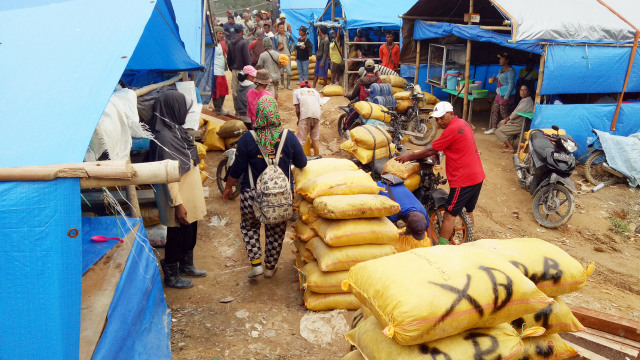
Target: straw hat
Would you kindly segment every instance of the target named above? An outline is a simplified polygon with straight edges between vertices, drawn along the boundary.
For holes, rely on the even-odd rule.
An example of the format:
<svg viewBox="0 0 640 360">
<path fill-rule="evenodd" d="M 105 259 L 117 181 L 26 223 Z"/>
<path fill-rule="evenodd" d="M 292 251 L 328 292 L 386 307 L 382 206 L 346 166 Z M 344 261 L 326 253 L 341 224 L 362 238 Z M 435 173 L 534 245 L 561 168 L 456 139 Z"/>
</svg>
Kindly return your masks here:
<svg viewBox="0 0 640 360">
<path fill-rule="evenodd" d="M 267 70 L 263 69 L 259 69 L 261 70 L 258 70 L 255 78 L 253 82 L 256 83 L 265 85 L 269 85 L 271 81 L 270 76 Z"/>
</svg>

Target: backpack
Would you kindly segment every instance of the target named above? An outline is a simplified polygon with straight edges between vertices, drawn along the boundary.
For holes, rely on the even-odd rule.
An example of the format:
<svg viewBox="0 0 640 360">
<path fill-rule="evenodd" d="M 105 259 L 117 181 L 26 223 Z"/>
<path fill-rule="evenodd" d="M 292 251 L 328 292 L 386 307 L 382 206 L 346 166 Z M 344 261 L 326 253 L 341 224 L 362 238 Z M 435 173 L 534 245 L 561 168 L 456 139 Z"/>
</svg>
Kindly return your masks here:
<svg viewBox="0 0 640 360">
<path fill-rule="evenodd" d="M 261 223 L 268 224 L 274 224 L 283 222 L 292 218 L 293 212 L 293 199 L 290 180 L 279 167 L 278 164 L 287 133 L 287 129 L 284 129 L 281 138 L 280 143 L 277 150 L 275 159 L 270 159 L 261 151 L 263 157 L 267 163 L 267 167 L 259 177 L 254 186 L 253 177 L 249 166 L 249 176 L 251 188 L 255 188 L 254 209 L 255 216 Z M 255 140 L 257 135 L 252 129 L 251 133 Z"/>
</svg>

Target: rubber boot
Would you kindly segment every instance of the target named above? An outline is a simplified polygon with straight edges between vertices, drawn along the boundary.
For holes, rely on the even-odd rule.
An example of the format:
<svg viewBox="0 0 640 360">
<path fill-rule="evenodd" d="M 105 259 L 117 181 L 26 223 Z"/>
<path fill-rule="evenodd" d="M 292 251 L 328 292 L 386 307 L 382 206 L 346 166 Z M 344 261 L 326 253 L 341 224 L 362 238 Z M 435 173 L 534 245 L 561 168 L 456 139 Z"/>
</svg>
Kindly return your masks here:
<svg viewBox="0 0 640 360">
<path fill-rule="evenodd" d="M 225 96 L 221 96 L 220 98 L 216 99 L 215 100 L 214 105 L 216 114 L 219 115 L 227 115 L 229 114 L 228 111 L 224 110 L 223 107 Z"/>
<path fill-rule="evenodd" d="M 288 90 L 292 90 L 292 86 L 291 88 L 290 83 L 291 78 L 290 76 L 286 76 L 287 88 Z"/>
<path fill-rule="evenodd" d="M 195 277 L 203 277 L 207 275 L 206 271 L 199 269 L 195 268 L 193 261 L 193 251 L 188 251 L 185 255 L 179 264 L 179 271 L 180 275 Z"/>
<path fill-rule="evenodd" d="M 164 281 L 165 286 L 175 288 L 182 289 L 189 288 L 193 286 L 193 281 L 189 279 L 184 278 L 179 275 L 179 263 L 174 263 L 172 264 L 163 264 L 163 270 L 165 278 Z"/>
</svg>

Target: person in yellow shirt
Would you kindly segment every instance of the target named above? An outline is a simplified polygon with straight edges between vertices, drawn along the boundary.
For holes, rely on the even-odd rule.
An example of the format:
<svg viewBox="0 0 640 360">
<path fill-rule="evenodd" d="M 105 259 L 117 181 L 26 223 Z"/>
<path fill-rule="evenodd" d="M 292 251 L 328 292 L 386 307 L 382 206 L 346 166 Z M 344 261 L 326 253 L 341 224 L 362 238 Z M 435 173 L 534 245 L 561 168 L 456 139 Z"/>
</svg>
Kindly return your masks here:
<svg viewBox="0 0 640 360">
<path fill-rule="evenodd" d="M 339 28 L 338 31 L 332 30 L 330 32 L 330 37 L 334 37 L 329 46 L 329 50 L 331 65 L 331 83 L 338 85 L 341 75 L 344 71 L 344 63 L 342 54 L 343 52 L 343 43 L 340 34 Z"/>
</svg>

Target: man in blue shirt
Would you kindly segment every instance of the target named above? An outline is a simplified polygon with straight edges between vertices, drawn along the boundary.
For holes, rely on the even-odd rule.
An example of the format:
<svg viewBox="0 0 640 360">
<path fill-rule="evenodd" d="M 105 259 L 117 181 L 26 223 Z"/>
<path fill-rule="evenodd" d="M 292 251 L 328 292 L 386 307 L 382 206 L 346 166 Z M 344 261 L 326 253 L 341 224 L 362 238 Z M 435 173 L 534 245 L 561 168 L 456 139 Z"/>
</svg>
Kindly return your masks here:
<svg viewBox="0 0 640 360">
<path fill-rule="evenodd" d="M 429 227 L 429 221 L 426 211 L 421 203 L 404 184 L 392 185 L 388 185 L 379 180 L 376 184 L 380 187 L 385 189 L 378 194 L 388 197 L 400 205 L 401 209 L 399 213 L 389 216 L 388 219 L 395 223 L 401 220 L 405 221 L 407 233 L 411 234 L 414 239 L 418 240 L 422 240 L 426 237 L 426 232 Z"/>
</svg>

